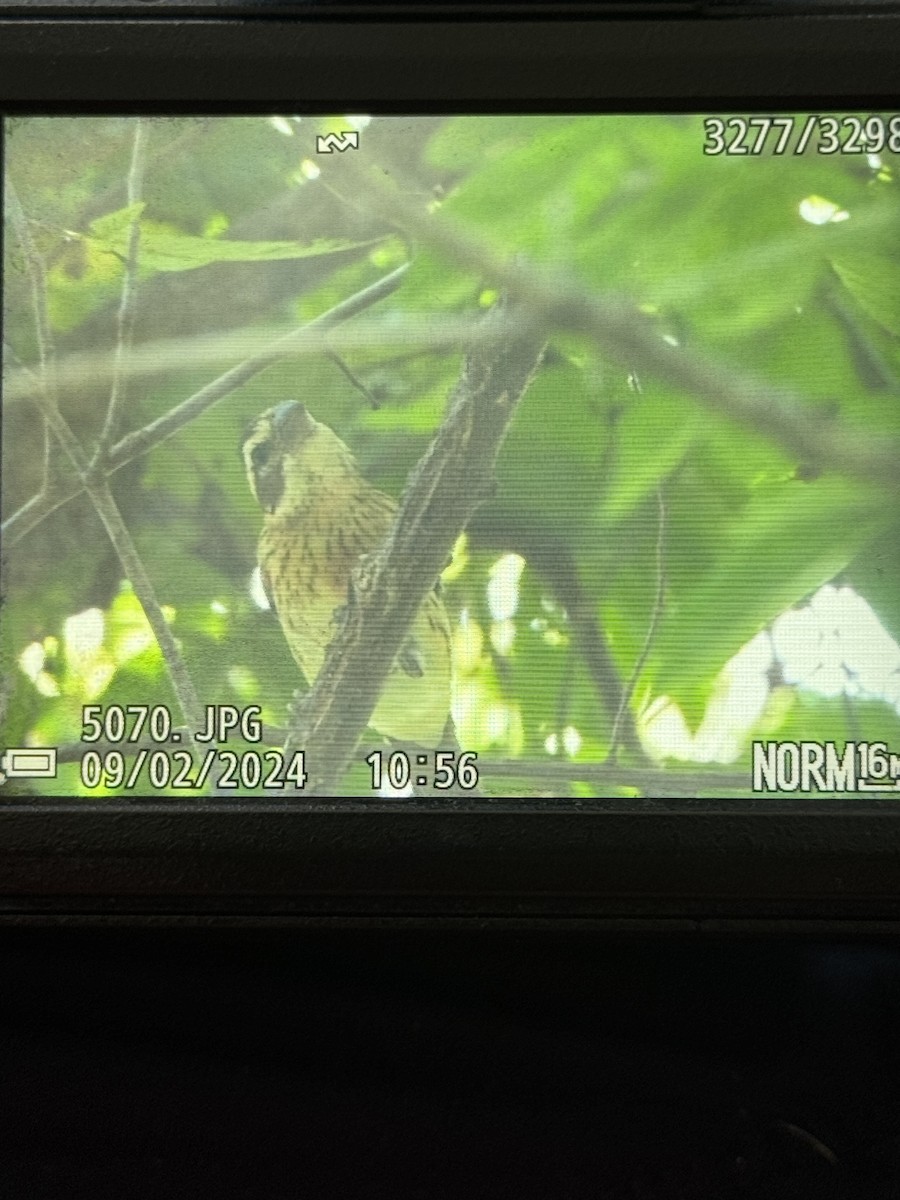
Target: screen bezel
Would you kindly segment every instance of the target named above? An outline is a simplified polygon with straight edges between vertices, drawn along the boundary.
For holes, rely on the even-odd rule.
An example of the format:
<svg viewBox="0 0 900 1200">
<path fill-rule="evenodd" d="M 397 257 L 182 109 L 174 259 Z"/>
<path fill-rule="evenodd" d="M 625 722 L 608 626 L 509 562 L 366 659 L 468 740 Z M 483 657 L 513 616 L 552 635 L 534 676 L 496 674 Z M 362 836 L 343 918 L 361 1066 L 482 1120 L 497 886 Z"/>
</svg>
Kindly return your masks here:
<svg viewBox="0 0 900 1200">
<path fill-rule="evenodd" d="M 892 801 L 748 800 L 742 801 L 601 801 L 515 808 L 506 802 L 427 810 L 382 802 L 273 805 L 140 803 L 4 804 L 0 808 L 0 894 L 5 917 L 59 913 L 274 915 L 309 917 L 576 917 L 717 921 L 748 918 L 900 920 L 900 821 Z M 390 113 L 508 111 L 745 111 L 897 106 L 896 63 L 900 18 L 887 14 L 665 18 L 491 21 L 325 19 L 98 17 L 0 18 L 0 110 L 4 113 L 191 113 L 348 110 Z"/>
</svg>

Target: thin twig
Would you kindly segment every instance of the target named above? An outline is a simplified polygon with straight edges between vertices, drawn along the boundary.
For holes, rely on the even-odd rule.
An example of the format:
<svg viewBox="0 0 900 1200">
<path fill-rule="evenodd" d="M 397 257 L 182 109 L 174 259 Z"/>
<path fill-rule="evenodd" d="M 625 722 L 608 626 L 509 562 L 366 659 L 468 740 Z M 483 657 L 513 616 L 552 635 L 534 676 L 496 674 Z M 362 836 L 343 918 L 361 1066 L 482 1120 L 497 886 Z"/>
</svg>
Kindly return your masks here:
<svg viewBox="0 0 900 1200">
<path fill-rule="evenodd" d="M 93 471 L 101 464 L 119 427 L 125 403 L 128 378 L 127 363 L 133 339 L 135 316 L 135 298 L 140 240 L 140 205 L 143 187 L 145 147 L 147 132 L 146 122 L 139 117 L 135 124 L 132 154 L 127 185 L 127 204 L 135 209 L 130 228 L 128 245 L 124 268 L 120 303 L 118 312 L 114 370 L 106 416 L 91 465 Z"/>
<path fill-rule="evenodd" d="M 655 555 L 656 589 L 650 621 L 642 648 L 630 677 L 623 692 L 612 729 L 608 759 L 610 763 L 614 762 L 617 754 L 624 715 L 629 708 L 639 679 L 651 650 L 664 608 L 666 587 L 665 554 L 666 509 L 661 485 L 656 491 L 658 510 L 658 519 Z"/>
<path fill-rule="evenodd" d="M 39 499 L 48 495 L 52 479 L 52 438 L 48 423 L 44 419 L 43 424 L 43 461 L 42 488 L 35 498 Z M 40 376 L 34 373 L 28 365 L 23 362 L 8 343 L 4 342 L 3 346 L 4 360 L 15 361 L 17 369 L 28 375 L 34 382 L 39 391 L 43 386 Z"/>
<path fill-rule="evenodd" d="M 45 418 L 43 422 L 43 462 L 41 495 L 47 495 L 51 484 L 53 463 L 52 446 L 52 437 L 49 424 Z"/>
<path fill-rule="evenodd" d="M 202 413 L 267 368 L 307 343 L 313 343 L 321 353 L 321 334 L 358 314 L 397 290 L 409 268 L 405 264 L 299 328 L 276 340 L 264 351 L 249 358 L 213 380 L 190 397 L 150 424 L 123 437 L 110 449 L 104 469 L 108 476 L 167 440 Z M 79 480 L 60 480 L 53 483 L 46 497 L 34 496 L 3 523 L 2 533 L 6 546 L 14 545 L 58 508 L 84 490 Z"/>
<path fill-rule="evenodd" d="M 31 291 L 39 362 L 39 390 L 55 404 L 57 397 L 56 382 L 54 373 L 55 349 L 48 309 L 45 265 L 32 237 L 29 223 L 14 185 L 7 174 L 5 186 L 6 211 L 17 234 L 24 260 Z"/>
<path fill-rule="evenodd" d="M 34 391 L 39 390 L 42 386 L 41 378 L 28 364 L 23 361 L 10 344 L 10 343 L 4 340 L 3 345 L 3 353 L 4 363 L 9 362 L 14 362 L 17 370 L 21 372 L 31 380 Z"/>
<path fill-rule="evenodd" d="M 624 685 L 621 679 L 606 635 L 596 612 L 596 598 L 590 595 L 581 580 L 571 548 L 552 531 L 534 519 L 515 518 L 508 514 L 499 515 L 493 511 L 483 517 L 477 513 L 469 525 L 470 533 L 492 545 L 501 545 L 522 555 L 529 565 L 548 586 L 567 614 L 583 663 L 596 694 L 603 718 L 611 724 L 620 708 Z M 640 741 L 631 710 L 626 708 L 623 713 L 621 740 L 623 746 L 638 762 L 649 763 L 649 758 Z"/>
<path fill-rule="evenodd" d="M 31 289 L 40 369 L 37 375 L 27 367 L 20 365 L 35 381 L 38 390 L 56 403 L 55 350 L 48 310 L 45 265 L 32 237 L 28 222 L 14 186 L 9 180 L 5 189 L 7 210 L 18 233 Z M 49 425 L 45 417 L 43 424 L 43 459 L 41 497 L 47 497 L 50 487 L 52 460 L 52 447 Z M 4 350 L 19 362 L 18 358 L 4 343 Z"/>
<path fill-rule="evenodd" d="M 47 390 L 39 393 L 36 399 L 41 412 L 79 476 L 82 487 L 88 494 L 110 538 L 126 578 L 130 581 L 160 647 L 173 689 L 186 722 L 194 730 L 202 729 L 202 710 L 191 679 L 172 633 L 164 616 L 154 588 L 105 479 L 93 475 L 86 453 L 59 409 L 51 392 Z M 8 200 L 12 223 L 23 250 L 32 287 L 40 362 L 47 363 L 53 344 L 44 340 L 50 336 L 50 326 L 43 319 L 47 311 L 43 269 L 39 254 L 31 239 L 26 217 L 11 182 L 7 177 Z"/>
<path fill-rule="evenodd" d="M 343 358 L 334 351 L 329 350 L 325 353 L 329 360 L 333 362 L 356 390 L 362 395 L 373 410 L 378 410 L 380 405 L 369 389 L 355 374 Z"/>
</svg>

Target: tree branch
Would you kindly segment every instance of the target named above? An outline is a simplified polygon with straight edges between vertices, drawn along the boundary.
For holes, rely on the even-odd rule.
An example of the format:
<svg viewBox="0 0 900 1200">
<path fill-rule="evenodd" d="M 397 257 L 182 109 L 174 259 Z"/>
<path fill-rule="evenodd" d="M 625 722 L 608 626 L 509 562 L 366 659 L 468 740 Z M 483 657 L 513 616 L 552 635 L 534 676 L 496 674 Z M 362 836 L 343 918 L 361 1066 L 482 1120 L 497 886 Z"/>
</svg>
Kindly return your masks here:
<svg viewBox="0 0 900 1200">
<path fill-rule="evenodd" d="M 487 316 L 484 326 L 504 331 L 500 336 L 489 337 L 468 355 L 463 374 L 450 399 L 448 413 L 432 443 L 412 473 L 391 532 L 380 550 L 363 558 L 353 574 L 343 627 L 332 643 L 316 683 L 293 714 L 284 752 L 304 748 L 309 776 L 305 794 L 335 795 L 414 617 L 448 559 L 457 538 L 480 503 L 492 492 L 494 464 L 510 420 L 542 356 L 544 337 L 522 316 L 515 337 L 510 337 L 501 306 Z"/>
<path fill-rule="evenodd" d="M 114 370 L 106 416 L 92 463 L 92 470 L 102 464 L 112 440 L 120 425 L 128 381 L 126 368 L 133 338 L 135 315 L 135 297 L 140 239 L 140 214 L 138 209 L 132 218 L 118 314 Z M 139 204 L 143 188 L 144 152 L 146 137 L 146 121 L 136 118 L 127 189 L 127 204 L 132 207 Z"/>
<path fill-rule="evenodd" d="M 812 405 L 792 392 L 743 375 L 707 355 L 667 343 L 635 307 L 626 301 L 597 296 L 574 283 L 494 250 L 485 239 L 456 225 L 445 214 L 437 218 L 408 199 L 399 189 L 387 183 L 377 172 L 352 168 L 368 202 L 377 213 L 461 267 L 469 268 L 495 287 L 500 288 L 546 327 L 586 334 L 611 358 L 633 369 L 661 379 L 689 393 L 713 411 L 770 438 L 801 461 L 895 491 L 900 483 L 900 443 L 884 436 L 874 436 L 836 421 L 823 421 Z"/>
</svg>

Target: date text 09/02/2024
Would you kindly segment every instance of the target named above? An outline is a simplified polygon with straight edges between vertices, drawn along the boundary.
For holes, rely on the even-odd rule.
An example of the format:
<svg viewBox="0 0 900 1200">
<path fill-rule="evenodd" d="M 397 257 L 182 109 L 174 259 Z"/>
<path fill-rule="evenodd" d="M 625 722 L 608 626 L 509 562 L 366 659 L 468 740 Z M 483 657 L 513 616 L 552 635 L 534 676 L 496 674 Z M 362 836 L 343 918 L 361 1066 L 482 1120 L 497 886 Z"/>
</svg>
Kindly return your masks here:
<svg viewBox="0 0 900 1200">
<path fill-rule="evenodd" d="M 304 751 L 294 751 L 287 759 L 280 749 L 224 749 L 220 746 L 233 738 L 245 743 L 261 743 L 264 735 L 259 705 L 241 709 L 231 705 L 205 706 L 205 725 L 190 738 L 191 743 L 210 746 L 198 760 L 193 749 L 175 747 L 189 735 L 175 727 L 170 711 L 165 705 L 84 706 L 81 741 L 88 744 L 104 743 L 104 749 L 87 749 L 81 759 L 81 783 L 90 790 L 98 788 L 132 791 L 149 784 L 152 788 L 197 791 L 211 784 L 217 789 L 302 790 L 307 780 Z M 445 751 L 410 754 L 398 749 L 387 753 L 377 750 L 366 756 L 372 790 L 406 790 L 411 784 L 445 790 L 455 786 L 469 791 L 478 785 L 476 754 Z"/>
</svg>

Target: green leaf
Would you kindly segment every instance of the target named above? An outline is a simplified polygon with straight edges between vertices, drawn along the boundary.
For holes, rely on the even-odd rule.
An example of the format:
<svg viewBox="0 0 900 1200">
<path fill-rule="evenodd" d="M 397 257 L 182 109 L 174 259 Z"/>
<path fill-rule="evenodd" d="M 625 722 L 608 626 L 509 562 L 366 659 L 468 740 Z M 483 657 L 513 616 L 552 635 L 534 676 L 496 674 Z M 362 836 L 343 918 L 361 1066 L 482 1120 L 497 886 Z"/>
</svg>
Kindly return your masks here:
<svg viewBox="0 0 900 1200">
<path fill-rule="evenodd" d="M 603 403 L 583 371 L 567 363 L 540 370 L 525 395 L 502 449 L 497 468 L 499 503 L 559 529 L 566 536 L 575 537 L 597 508 L 605 486 L 604 465 L 607 459 L 610 434 Z"/>
<path fill-rule="evenodd" d="M 867 314 L 886 330 L 896 336 L 900 336 L 900 288 L 897 283 L 900 278 L 900 263 L 896 255 L 868 253 L 857 250 L 854 254 L 831 259 L 831 264 L 841 280 Z"/>
<path fill-rule="evenodd" d="M 842 575 L 842 582 L 850 584 L 867 600 L 884 626 L 895 639 L 900 641 L 900 520 L 894 526 L 862 551 Z"/>
<path fill-rule="evenodd" d="M 657 693 L 672 695 L 690 721 L 699 718 L 716 674 L 745 642 L 787 608 L 836 576 L 885 519 L 879 505 L 861 489 L 838 477 L 825 477 L 808 484 L 794 479 L 761 484 L 741 509 L 717 525 L 705 554 L 690 543 L 682 502 L 672 501 L 672 527 L 678 538 L 671 536 L 667 553 L 667 600 L 658 635 L 647 669 Z"/>
<path fill-rule="evenodd" d="M 321 257 L 325 255 L 368 248 L 384 240 L 317 239 L 307 244 L 291 241 L 247 241 L 195 236 L 179 232 L 159 223 L 141 219 L 145 204 L 139 203 L 122 209 L 91 222 L 91 235 L 87 240 L 97 248 L 109 252 L 124 260 L 127 256 L 133 222 L 140 219 L 139 263 L 143 271 L 178 272 L 192 270 L 219 262 L 254 262 Z"/>
<path fill-rule="evenodd" d="M 612 518 L 626 514 L 639 504 L 662 482 L 709 423 L 701 409 L 689 399 L 648 383 L 645 394 L 630 398 L 615 429 L 615 448 L 612 456 L 612 468 L 605 513 Z"/>
</svg>

